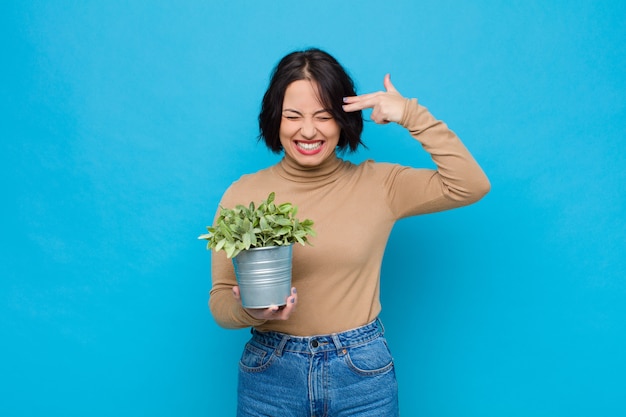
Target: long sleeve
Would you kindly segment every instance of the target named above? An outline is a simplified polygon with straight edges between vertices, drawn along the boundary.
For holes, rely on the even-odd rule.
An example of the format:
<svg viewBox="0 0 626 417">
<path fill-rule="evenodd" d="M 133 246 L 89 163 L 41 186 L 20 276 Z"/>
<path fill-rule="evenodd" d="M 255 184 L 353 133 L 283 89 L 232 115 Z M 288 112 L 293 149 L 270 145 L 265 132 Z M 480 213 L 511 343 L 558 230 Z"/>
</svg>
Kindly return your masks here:
<svg viewBox="0 0 626 417">
<path fill-rule="evenodd" d="M 232 287 L 237 285 L 231 260 L 226 258 L 225 252 L 212 252 L 212 288 L 210 292 L 209 305 L 212 314 L 215 320 L 221 327 L 228 328 L 241 328 L 253 326 L 258 326 L 264 324 L 266 320 L 257 320 L 250 316 L 243 308 L 240 302 L 234 298 L 232 291 Z"/>
<path fill-rule="evenodd" d="M 425 107 L 418 104 L 416 99 L 407 100 L 403 117 L 400 123 L 422 146 L 430 155 L 437 167 L 436 170 L 395 166 L 386 179 L 386 186 L 389 191 L 388 199 L 392 210 L 398 218 L 450 209 L 470 204 L 479 200 L 490 190 L 490 182 L 481 168 L 454 132 L 449 129 L 445 123 L 434 118 Z"/>
<path fill-rule="evenodd" d="M 232 260 L 227 258 L 224 251 L 217 252 L 211 251 L 211 264 L 212 288 L 210 292 L 209 303 L 209 307 L 215 320 L 221 327 L 234 329 L 261 325 L 265 323 L 265 320 L 259 320 L 254 318 L 247 313 L 242 306 L 240 301 L 236 300 L 232 292 L 232 288 L 237 284 Z M 226 192 L 222 198 L 220 205 L 226 207 L 233 207 L 237 204 L 245 204 L 250 201 L 243 201 L 231 200 L 231 187 Z"/>
</svg>

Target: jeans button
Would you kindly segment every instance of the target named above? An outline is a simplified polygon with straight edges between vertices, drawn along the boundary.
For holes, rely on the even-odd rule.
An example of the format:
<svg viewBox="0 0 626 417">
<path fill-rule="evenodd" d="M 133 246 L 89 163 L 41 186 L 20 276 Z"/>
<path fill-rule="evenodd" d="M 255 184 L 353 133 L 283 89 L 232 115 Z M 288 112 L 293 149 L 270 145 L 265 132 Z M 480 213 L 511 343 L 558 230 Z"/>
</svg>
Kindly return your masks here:
<svg viewBox="0 0 626 417">
<path fill-rule="evenodd" d="M 311 345 L 313 348 L 317 348 L 319 346 L 319 342 L 317 340 L 313 340 L 311 341 Z"/>
</svg>

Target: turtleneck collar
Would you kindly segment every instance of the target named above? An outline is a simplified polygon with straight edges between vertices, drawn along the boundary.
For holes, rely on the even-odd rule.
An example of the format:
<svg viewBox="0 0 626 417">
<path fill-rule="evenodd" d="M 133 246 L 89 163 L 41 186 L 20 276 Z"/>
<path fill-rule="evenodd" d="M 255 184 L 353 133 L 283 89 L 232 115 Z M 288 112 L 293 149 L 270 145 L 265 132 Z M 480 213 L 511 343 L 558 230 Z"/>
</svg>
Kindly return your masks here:
<svg viewBox="0 0 626 417">
<path fill-rule="evenodd" d="M 344 166 L 344 161 L 334 154 L 318 165 L 313 167 L 307 167 L 300 165 L 295 161 L 287 156 L 284 156 L 282 160 L 274 166 L 277 174 L 286 179 L 297 182 L 306 183 L 314 183 L 327 181 L 331 182 L 335 180 Z"/>
</svg>

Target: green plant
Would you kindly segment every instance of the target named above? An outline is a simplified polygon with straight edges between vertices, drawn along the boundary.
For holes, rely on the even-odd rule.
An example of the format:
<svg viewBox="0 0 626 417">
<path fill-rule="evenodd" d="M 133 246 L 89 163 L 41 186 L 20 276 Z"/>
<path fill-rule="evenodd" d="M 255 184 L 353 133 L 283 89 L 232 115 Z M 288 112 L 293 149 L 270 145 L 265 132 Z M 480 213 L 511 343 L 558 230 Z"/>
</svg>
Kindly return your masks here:
<svg viewBox="0 0 626 417">
<path fill-rule="evenodd" d="M 214 226 L 207 227 L 208 233 L 199 236 L 198 239 L 208 240 L 207 249 L 224 250 L 228 258 L 236 257 L 241 251 L 256 247 L 279 246 L 290 245 L 294 243 L 309 244 L 307 236 L 316 236 L 312 227 L 313 221 L 309 219 L 299 221 L 296 217 L 298 207 L 290 203 L 275 204 L 275 193 L 271 192 L 265 200 L 256 207 L 253 201 L 248 206 L 238 205 L 232 209 L 220 207 L 220 212 Z"/>
</svg>

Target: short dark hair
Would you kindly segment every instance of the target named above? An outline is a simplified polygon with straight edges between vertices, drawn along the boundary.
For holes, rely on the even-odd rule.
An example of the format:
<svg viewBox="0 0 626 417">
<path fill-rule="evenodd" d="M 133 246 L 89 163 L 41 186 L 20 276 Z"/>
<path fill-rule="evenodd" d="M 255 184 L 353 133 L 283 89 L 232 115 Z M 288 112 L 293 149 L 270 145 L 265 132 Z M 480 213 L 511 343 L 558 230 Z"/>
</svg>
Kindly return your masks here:
<svg viewBox="0 0 626 417">
<path fill-rule="evenodd" d="M 267 147 L 275 153 L 279 153 L 282 149 L 279 136 L 279 131 L 282 118 L 282 107 L 286 89 L 292 82 L 300 80 L 308 80 L 316 82 L 319 88 L 320 100 L 325 109 L 329 111 L 341 129 L 340 136 L 337 147 L 341 152 L 347 148 L 354 153 L 362 143 L 361 136 L 363 128 L 362 111 L 346 112 L 342 109 L 343 97 L 356 95 L 354 84 L 351 78 L 337 60 L 329 54 L 317 48 L 311 48 L 306 50 L 292 52 L 282 58 L 273 71 L 268 88 L 264 95 L 259 120 L 260 135 L 258 140 L 264 140 Z"/>
</svg>

